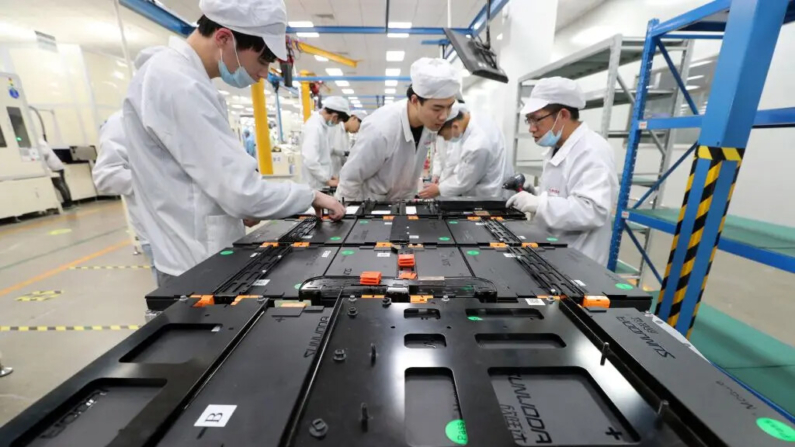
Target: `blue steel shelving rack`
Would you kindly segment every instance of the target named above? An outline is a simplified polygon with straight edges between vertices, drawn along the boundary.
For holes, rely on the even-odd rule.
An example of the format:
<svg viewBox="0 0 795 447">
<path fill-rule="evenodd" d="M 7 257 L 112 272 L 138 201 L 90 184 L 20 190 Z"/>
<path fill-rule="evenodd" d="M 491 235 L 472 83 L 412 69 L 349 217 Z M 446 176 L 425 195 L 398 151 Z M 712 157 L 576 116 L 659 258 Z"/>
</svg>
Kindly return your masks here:
<svg viewBox="0 0 795 447">
<path fill-rule="evenodd" d="M 795 2 L 791 0 L 718 0 L 662 23 L 655 19 L 649 22 L 639 78 L 610 249 L 609 269 L 615 270 L 623 233 L 627 234 L 662 285 L 656 314 L 687 336 L 693 325 L 716 250 L 720 249 L 767 265 L 795 273 L 795 249 L 789 251 L 773 250 L 730 239 L 721 239 L 727 211 L 750 133 L 753 128 L 795 127 L 795 107 L 757 111 L 762 91 L 781 26 L 795 19 Z M 628 206 L 630 187 L 642 132 L 676 128 L 700 128 L 699 139 L 632 207 Z M 662 38 L 723 39 L 706 114 L 700 115 L 666 49 Z M 694 116 L 644 119 L 648 83 L 656 48 L 662 54 Z M 639 207 L 691 153 L 693 158 L 689 180 L 677 221 L 666 220 Z M 629 227 L 629 221 L 672 234 L 674 238 L 664 276 L 656 269 Z"/>
</svg>

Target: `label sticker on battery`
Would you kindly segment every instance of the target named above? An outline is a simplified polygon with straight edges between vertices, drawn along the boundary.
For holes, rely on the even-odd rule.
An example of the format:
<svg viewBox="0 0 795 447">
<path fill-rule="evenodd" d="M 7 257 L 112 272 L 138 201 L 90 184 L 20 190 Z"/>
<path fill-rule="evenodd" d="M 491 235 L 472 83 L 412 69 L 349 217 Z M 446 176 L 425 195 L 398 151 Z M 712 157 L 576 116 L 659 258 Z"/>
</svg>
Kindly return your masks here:
<svg viewBox="0 0 795 447">
<path fill-rule="evenodd" d="M 321 258 L 327 258 L 331 253 L 331 251 L 329 250 L 325 250 L 321 256 L 323 257 Z"/>
<path fill-rule="evenodd" d="M 509 253 L 504 253 L 504 256 L 507 258 L 515 258 L 516 256 L 515 254 Z"/>
<path fill-rule="evenodd" d="M 252 253 L 254 254 L 250 255 L 250 259 L 251 258 L 255 257 L 259 255 L 259 253 Z"/>
<path fill-rule="evenodd" d="M 418 235 L 409 235 L 410 239 L 419 239 L 420 236 Z"/>
<path fill-rule="evenodd" d="M 390 253 L 388 252 L 379 252 L 378 254 L 377 252 L 377 257 L 390 257 Z"/>
<path fill-rule="evenodd" d="M 574 279 L 573 282 L 582 287 L 586 287 L 586 284 L 580 280 L 578 280 Z"/>
<path fill-rule="evenodd" d="M 262 279 L 255 281 L 253 284 L 253 286 L 265 286 L 271 281 L 268 279 Z"/>
<path fill-rule="evenodd" d="M 309 234 L 311 235 L 308 235 L 302 236 L 302 239 L 312 239 L 313 237 L 313 235 Z"/>
<path fill-rule="evenodd" d="M 391 214 L 390 211 L 386 210 L 376 210 L 372 211 L 373 216 L 374 215 L 387 215 Z"/>
<path fill-rule="evenodd" d="M 545 305 L 544 301 L 538 298 L 527 298 L 525 299 L 528 305 L 537 306 L 543 306 Z"/>
<path fill-rule="evenodd" d="M 525 236 L 521 235 L 518 236 L 518 237 L 523 240 L 527 239 L 526 238 Z"/>
<path fill-rule="evenodd" d="M 384 225 L 391 226 L 392 224 L 392 222 L 384 222 Z"/>
<path fill-rule="evenodd" d="M 359 206 L 349 206 L 347 207 L 346 208 L 346 214 L 355 214 L 358 212 L 359 208 Z"/>
<path fill-rule="evenodd" d="M 409 215 L 416 215 L 417 211 L 415 206 L 406 206 L 406 214 Z"/>
<path fill-rule="evenodd" d="M 227 423 L 236 409 L 237 405 L 208 405 L 202 414 L 198 419 L 194 425 L 196 427 L 224 427 Z"/>
<path fill-rule="evenodd" d="M 484 226 L 486 225 L 485 222 L 480 222 L 476 223 L 476 226 Z"/>
</svg>

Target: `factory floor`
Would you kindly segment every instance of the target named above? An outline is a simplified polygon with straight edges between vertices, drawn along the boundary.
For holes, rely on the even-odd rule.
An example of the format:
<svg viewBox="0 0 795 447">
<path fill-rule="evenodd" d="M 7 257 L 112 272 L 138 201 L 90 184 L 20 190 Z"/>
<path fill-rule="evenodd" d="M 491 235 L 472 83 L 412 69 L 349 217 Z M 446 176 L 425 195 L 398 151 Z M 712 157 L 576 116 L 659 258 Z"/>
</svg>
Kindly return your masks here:
<svg viewBox="0 0 795 447">
<path fill-rule="evenodd" d="M 5 423 L 56 386 L 129 335 L 144 322 L 144 295 L 154 289 L 154 281 L 144 256 L 134 254 L 120 201 L 101 201 L 82 205 L 66 213 L 0 225 L 0 352 L 4 365 L 14 367 L 14 373 L 0 379 L 0 425 Z M 795 413 L 795 328 L 790 321 L 795 312 L 795 301 L 791 296 L 793 277 L 722 253 L 716 258 L 692 341 L 706 356 L 775 401 L 791 413 Z M 655 238 L 651 251 L 653 259 L 666 259 L 671 238 L 663 235 Z M 637 265 L 636 253 L 629 243 L 625 243 L 621 259 Z"/>
</svg>

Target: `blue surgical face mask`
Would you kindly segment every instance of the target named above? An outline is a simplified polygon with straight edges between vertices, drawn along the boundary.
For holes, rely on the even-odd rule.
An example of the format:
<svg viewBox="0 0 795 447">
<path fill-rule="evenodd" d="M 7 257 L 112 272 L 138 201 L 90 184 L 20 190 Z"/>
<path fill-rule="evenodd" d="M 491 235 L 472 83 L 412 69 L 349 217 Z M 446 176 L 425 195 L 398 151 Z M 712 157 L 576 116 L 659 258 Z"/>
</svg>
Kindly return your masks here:
<svg viewBox="0 0 795 447">
<path fill-rule="evenodd" d="M 335 127 L 337 124 L 334 123 L 333 120 L 326 120 L 325 123 L 326 126 L 330 128 Z"/>
<path fill-rule="evenodd" d="M 459 134 L 458 136 L 453 136 L 452 133 L 452 128 L 451 130 L 451 138 L 447 141 L 450 143 L 457 143 L 461 141 L 463 134 Z"/>
<path fill-rule="evenodd" d="M 236 42 L 233 35 L 233 43 L 235 50 L 235 55 L 237 60 L 238 66 L 237 70 L 233 73 L 230 72 L 223 60 L 223 49 L 221 49 L 221 57 L 218 63 L 220 74 L 223 81 L 232 87 L 241 88 L 245 88 L 251 86 L 256 82 L 248 73 L 240 63 L 238 54 L 236 48 Z"/>
<path fill-rule="evenodd" d="M 540 146 L 553 148 L 557 145 L 562 135 L 563 128 L 556 135 L 553 131 L 556 124 L 560 115 L 558 114 L 553 124 L 552 128 L 541 137 L 536 143 Z"/>
</svg>

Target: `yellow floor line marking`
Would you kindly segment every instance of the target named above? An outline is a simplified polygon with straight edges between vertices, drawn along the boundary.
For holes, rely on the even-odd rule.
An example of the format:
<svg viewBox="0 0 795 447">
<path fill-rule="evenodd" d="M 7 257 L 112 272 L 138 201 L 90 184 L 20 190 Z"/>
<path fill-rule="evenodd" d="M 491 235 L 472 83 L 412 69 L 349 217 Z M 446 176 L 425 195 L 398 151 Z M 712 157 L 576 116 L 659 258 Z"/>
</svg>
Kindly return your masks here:
<svg viewBox="0 0 795 447">
<path fill-rule="evenodd" d="M 55 275 L 72 267 L 104 255 L 120 248 L 130 245 L 130 240 L 127 240 L 110 246 L 91 254 L 55 268 L 29 279 L 11 286 L 4 289 L 0 290 L 0 297 L 21 289 L 25 287 Z"/>
</svg>

